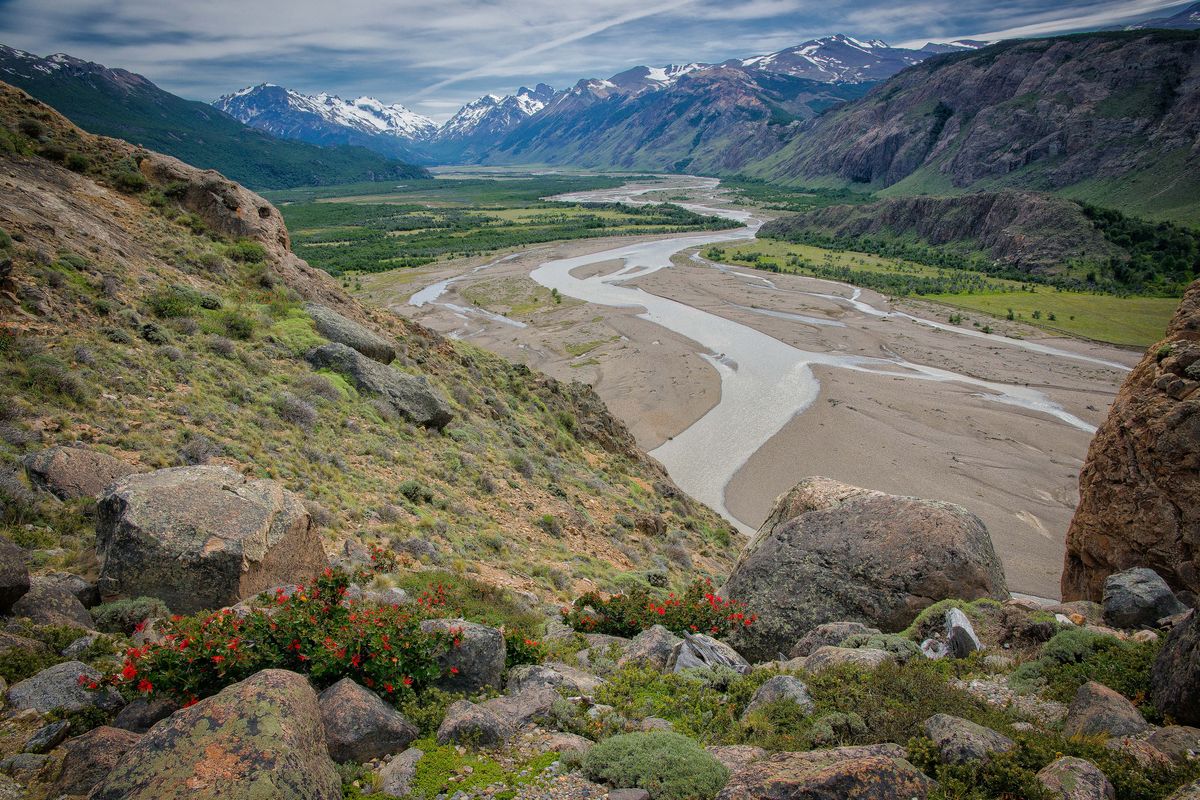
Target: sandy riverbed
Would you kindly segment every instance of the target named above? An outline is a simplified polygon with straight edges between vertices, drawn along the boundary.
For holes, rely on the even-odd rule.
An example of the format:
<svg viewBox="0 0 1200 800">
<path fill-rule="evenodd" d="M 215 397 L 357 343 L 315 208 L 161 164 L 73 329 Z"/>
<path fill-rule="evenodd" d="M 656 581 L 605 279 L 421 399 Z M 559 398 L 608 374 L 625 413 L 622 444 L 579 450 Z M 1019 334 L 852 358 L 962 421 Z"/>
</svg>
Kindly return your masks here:
<svg viewBox="0 0 1200 800">
<path fill-rule="evenodd" d="M 764 519 L 775 497 L 804 476 L 819 474 L 884 491 L 942 499 L 967 506 L 987 522 L 1014 591 L 1057 597 L 1064 536 L 1077 499 L 1077 477 L 1091 434 L 1046 413 L 984 399 L 988 392 L 962 382 L 921 380 L 819 365 L 811 367 L 821 391 L 811 406 L 784 425 L 735 472 L 724 491 L 725 508 L 751 529 Z M 543 263 L 633 244 L 637 238 L 580 241 L 533 248 L 506 260 L 476 259 L 429 269 L 363 278 L 372 299 L 400 313 L 563 379 L 589 381 L 647 450 L 653 450 L 689 428 L 722 398 L 719 371 L 694 341 L 637 316 L 643 308 L 617 308 L 567 299 L 558 305 L 528 275 Z M 878 294 L 863 291 L 859 300 L 878 310 L 873 314 L 818 294 L 850 296 L 849 288 L 813 279 L 717 268 L 683 255 L 671 266 L 625 284 L 741 324 L 803 351 L 906 362 L 950 371 L 972 379 L 1033 387 L 1085 424 L 1098 425 L 1125 373 L 1101 364 L 1026 350 L 999 339 L 965 337 L 902 318 L 877 316 L 893 308 Z M 1072 340 L 1046 337 L 1035 329 L 1013 327 L 1031 340 L 1103 361 L 1133 365 L 1139 353 Z M 479 300 L 483 297 L 521 297 L 527 300 L 520 328 L 474 311 L 465 294 Z M 407 300 L 416 290 L 497 260 L 495 264 L 450 284 L 437 302 L 414 308 Z M 581 266 L 570 274 L 580 279 L 617 270 L 620 261 Z M 483 301 L 489 312 L 502 313 L 506 308 Z M 910 304 L 905 309 L 916 315 L 929 309 Z"/>
</svg>

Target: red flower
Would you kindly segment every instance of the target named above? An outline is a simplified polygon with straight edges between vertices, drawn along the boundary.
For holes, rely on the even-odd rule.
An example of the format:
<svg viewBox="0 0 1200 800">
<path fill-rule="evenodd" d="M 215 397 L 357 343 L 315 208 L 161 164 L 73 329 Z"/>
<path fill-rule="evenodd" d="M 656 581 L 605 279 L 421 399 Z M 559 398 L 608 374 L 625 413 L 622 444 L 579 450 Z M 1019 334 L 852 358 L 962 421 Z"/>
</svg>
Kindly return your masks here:
<svg viewBox="0 0 1200 800">
<path fill-rule="evenodd" d="M 184 704 L 183 707 L 186 708 L 190 707 L 194 705 L 198 702 L 197 698 L 193 696 L 188 699 Z"/>
<path fill-rule="evenodd" d="M 125 680 L 132 680 L 137 674 L 137 669 L 132 663 L 127 661 L 122 670 L 122 675 Z"/>
<path fill-rule="evenodd" d="M 451 667 L 449 671 L 452 675 L 456 675 L 460 673 L 457 667 Z"/>
<path fill-rule="evenodd" d="M 139 681 L 137 686 L 138 692 L 149 693 L 153 690 L 153 686 L 151 682 L 144 678 Z"/>
<path fill-rule="evenodd" d="M 390 683 L 385 683 L 384 686 L 386 692 L 390 693 L 394 692 L 394 686 Z"/>
<path fill-rule="evenodd" d="M 212 656 L 213 663 L 218 665 L 225 660 L 225 657 L 221 655 Z"/>
<path fill-rule="evenodd" d="M 413 679 L 408 676 L 403 677 L 403 682 L 405 686 L 411 686 L 413 683 Z"/>
<path fill-rule="evenodd" d="M 355 653 L 350 660 L 352 665 L 356 668 L 360 666 L 362 660 L 361 655 Z"/>
</svg>

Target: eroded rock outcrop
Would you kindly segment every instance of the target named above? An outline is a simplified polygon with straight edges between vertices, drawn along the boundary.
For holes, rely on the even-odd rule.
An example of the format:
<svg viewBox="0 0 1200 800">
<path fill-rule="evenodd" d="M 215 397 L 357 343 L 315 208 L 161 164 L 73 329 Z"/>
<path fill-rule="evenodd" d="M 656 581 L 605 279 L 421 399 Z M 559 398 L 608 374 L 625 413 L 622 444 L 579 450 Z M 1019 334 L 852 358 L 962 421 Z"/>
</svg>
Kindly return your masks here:
<svg viewBox="0 0 1200 800">
<path fill-rule="evenodd" d="M 1061 588 L 1064 599 L 1101 600 L 1107 576 L 1137 565 L 1154 569 L 1175 591 L 1200 592 L 1200 391 L 1200 284 L 1198 280 L 1189 287 L 1162 341 L 1152 346 L 1123 384 L 1106 419 L 1093 438 L 1080 478 L 1080 502 L 1069 529 Z"/>
<path fill-rule="evenodd" d="M 277 585 L 309 581 L 328 565 L 319 537 L 300 498 L 271 480 L 248 480 L 234 469 L 221 466 L 196 466 L 165 469 L 123 478 L 107 490 L 100 498 L 96 545 L 101 562 L 100 588 L 103 595 L 158 596 L 177 614 L 224 607 Z"/>
<path fill-rule="evenodd" d="M 843 798 L 847 800 L 909 800 L 926 797 L 935 784 L 905 759 L 904 749 L 894 744 L 875 745 L 797 752 L 777 753 L 755 761 L 735 772 L 726 786 L 717 796 L 717 800 L 764 800 L 768 798 Z"/>
<path fill-rule="evenodd" d="M 1160 712 L 1173 718 L 1181 724 L 1200 726 L 1200 612 L 1192 612 L 1186 619 L 1173 627 L 1154 664 L 1151 676 L 1151 699 Z"/>
<path fill-rule="evenodd" d="M 1008 598 L 1003 570 L 982 520 L 962 507 L 938 501 L 890 495 L 814 476 L 806 479 L 778 499 L 772 513 L 742 553 L 721 593 L 745 604 L 759 615 L 754 625 L 731 634 L 730 643 L 752 660 L 766 660 L 790 649 L 804 635 L 821 624 L 834 621 L 859 621 L 891 632 L 904 628 L 922 609 L 942 598 Z"/>
<path fill-rule="evenodd" d="M 345 376 L 361 391 L 381 396 L 399 413 L 414 423 L 429 428 L 442 429 L 451 421 L 453 415 L 446 401 L 425 379 L 406 374 L 365 356 L 345 344 L 334 342 L 316 348 L 307 354 L 308 361 L 315 368 L 332 370 Z"/>
<path fill-rule="evenodd" d="M 64 500 L 96 496 L 117 479 L 136 472 L 136 467 L 106 454 L 79 447 L 56 446 L 40 452 L 27 455 L 22 462 L 32 484 L 37 488 L 47 491 Z"/>
<path fill-rule="evenodd" d="M 396 353 L 395 347 L 378 333 L 330 308 L 319 304 L 310 303 L 305 305 L 305 310 L 313 320 L 318 333 L 331 341 L 347 345 L 362 354 L 385 365 L 390 363 L 395 359 Z"/>
</svg>

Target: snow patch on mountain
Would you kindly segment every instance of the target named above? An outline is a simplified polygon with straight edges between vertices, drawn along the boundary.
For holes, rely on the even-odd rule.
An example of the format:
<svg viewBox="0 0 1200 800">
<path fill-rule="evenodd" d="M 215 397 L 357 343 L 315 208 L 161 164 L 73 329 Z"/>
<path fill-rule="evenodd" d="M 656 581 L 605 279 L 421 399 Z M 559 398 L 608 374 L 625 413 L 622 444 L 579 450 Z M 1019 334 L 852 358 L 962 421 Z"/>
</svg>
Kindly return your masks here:
<svg viewBox="0 0 1200 800">
<path fill-rule="evenodd" d="M 393 136 L 416 141 L 428 140 L 437 130 L 437 123 L 399 104 L 386 104 L 376 98 L 364 96 L 350 101 L 329 93 L 309 95 L 271 84 L 264 83 L 223 96 L 214 103 L 217 108 L 248 124 L 263 114 L 277 115 L 284 111 L 312 115 L 329 124 L 352 129 L 368 134 Z"/>
</svg>

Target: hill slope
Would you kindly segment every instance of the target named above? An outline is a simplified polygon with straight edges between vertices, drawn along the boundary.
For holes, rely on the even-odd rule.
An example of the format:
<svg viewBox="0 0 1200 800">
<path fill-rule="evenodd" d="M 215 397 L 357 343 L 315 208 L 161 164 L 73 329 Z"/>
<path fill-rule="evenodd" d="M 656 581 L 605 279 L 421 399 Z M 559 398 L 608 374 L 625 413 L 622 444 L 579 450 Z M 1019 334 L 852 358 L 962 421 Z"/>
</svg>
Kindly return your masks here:
<svg viewBox="0 0 1200 800">
<path fill-rule="evenodd" d="M 165 91 L 140 75 L 61 55 L 42 58 L 0 45 L 0 79 L 27 91 L 52 106 L 89 132 L 123 139 L 166 153 L 202 168 L 210 168 L 253 187 L 263 189 L 363 181 L 427 177 L 425 170 L 358 147 L 322 147 L 279 139 L 249 127 L 203 103 L 185 100 Z"/>
<path fill-rule="evenodd" d="M 0 429 L 0 532 L 42 552 L 40 565 L 94 573 L 92 521 L 86 506 L 43 503 L 28 496 L 11 463 L 19 456 L 57 444 L 79 442 L 145 469 L 200 462 L 222 463 L 281 482 L 314 504 L 328 551 L 380 542 L 410 561 L 474 572 L 488 581 L 551 595 L 588 586 L 615 587 L 621 581 L 665 580 L 691 569 L 714 574 L 726 570 L 737 548 L 728 525 L 680 492 L 584 384 L 565 385 L 385 313 L 368 311 L 346 295 L 331 277 L 294 256 L 280 214 L 267 201 L 222 178 L 119 141 L 88 135 L 20 90 L 0 84 L 0 282 L 0 390 L 6 398 Z M 408 422 L 379 399 L 355 390 L 338 374 L 309 367 L 304 352 L 322 343 L 305 301 L 319 303 L 380 332 L 395 344 L 400 372 L 423 376 L 453 410 L 453 421 L 439 434 Z"/>
<path fill-rule="evenodd" d="M 747 173 L 774 181 L 862 184 L 889 194 L 954 193 L 1010 187 L 1053 191 L 1147 217 L 1195 223 L 1200 210 L 1200 155 L 1193 146 L 1200 132 L 1200 32 L 1154 30 L 1098 33 L 1000 43 L 977 51 L 936 56 L 893 77 L 860 100 L 835 109 L 808 126 L 793 131 L 786 146 L 745 169 Z"/>
</svg>

